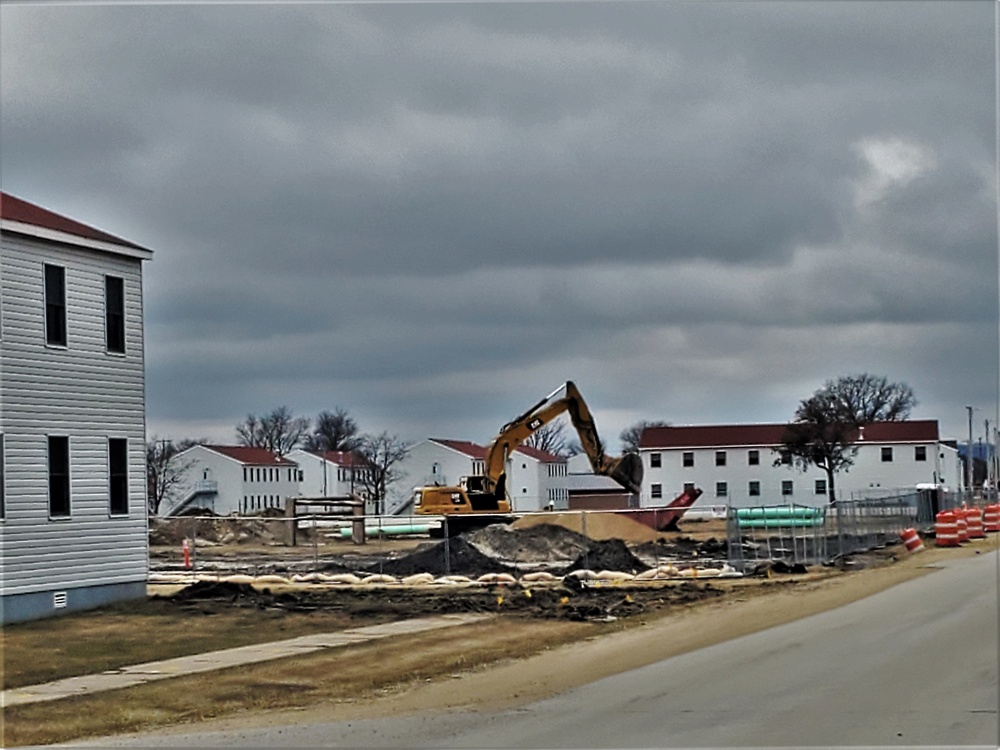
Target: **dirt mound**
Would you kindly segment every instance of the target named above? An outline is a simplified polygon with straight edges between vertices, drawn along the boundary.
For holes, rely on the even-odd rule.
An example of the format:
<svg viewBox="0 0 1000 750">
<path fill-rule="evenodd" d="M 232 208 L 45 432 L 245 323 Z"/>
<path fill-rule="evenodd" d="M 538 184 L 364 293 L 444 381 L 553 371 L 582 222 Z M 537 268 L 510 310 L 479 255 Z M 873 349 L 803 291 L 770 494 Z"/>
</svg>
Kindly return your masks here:
<svg viewBox="0 0 1000 750">
<path fill-rule="evenodd" d="M 544 523 L 526 528 L 516 528 L 502 524 L 496 524 L 468 534 L 463 537 L 489 557 L 516 563 L 540 563 L 559 562 L 573 560 L 590 544 L 591 540 L 579 533 L 555 524 Z"/>
<path fill-rule="evenodd" d="M 505 572 L 513 572 L 511 567 L 486 555 L 463 537 L 459 536 L 451 539 L 420 547 L 410 554 L 380 562 L 370 568 L 370 572 L 377 572 L 397 576 L 402 576 L 425 572 L 437 576 L 452 574 L 457 574 L 474 577 L 488 573 Z"/>
<path fill-rule="evenodd" d="M 526 515 L 514 522 L 513 527 L 517 529 L 525 529 L 542 524 L 558 525 L 594 540 L 620 539 L 629 542 L 638 543 L 657 540 L 662 534 L 654 529 L 625 516 L 610 512 L 589 512 L 584 514 L 576 513 Z"/>
<path fill-rule="evenodd" d="M 283 520 L 244 517 L 240 518 L 213 516 L 206 517 L 207 511 L 198 513 L 199 518 L 186 518 L 180 517 L 165 519 L 156 518 L 150 519 L 149 532 L 149 544 L 156 546 L 169 546 L 180 545 L 184 539 L 196 539 L 218 544 L 270 544 L 284 539 L 287 529 Z"/>
<path fill-rule="evenodd" d="M 576 560 L 563 570 L 563 575 L 575 570 L 588 569 L 598 571 L 603 570 L 636 573 L 651 569 L 650 567 L 632 553 L 624 542 L 619 539 L 593 541 L 590 545 Z"/>
</svg>

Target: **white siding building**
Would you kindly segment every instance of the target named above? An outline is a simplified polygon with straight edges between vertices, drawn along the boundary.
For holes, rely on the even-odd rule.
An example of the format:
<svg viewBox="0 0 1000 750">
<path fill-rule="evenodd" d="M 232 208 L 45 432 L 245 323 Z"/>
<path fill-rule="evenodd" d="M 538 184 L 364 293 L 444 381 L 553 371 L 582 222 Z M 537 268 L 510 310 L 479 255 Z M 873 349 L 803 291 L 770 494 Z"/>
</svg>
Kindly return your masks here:
<svg viewBox="0 0 1000 750">
<path fill-rule="evenodd" d="M 486 447 L 471 442 L 439 439 L 428 439 L 415 445 L 400 466 L 401 475 L 394 488 L 395 503 L 407 503 L 414 487 L 436 485 L 457 485 L 462 477 L 483 474 L 485 470 Z M 507 461 L 507 490 L 514 512 L 542 511 L 551 502 L 556 509 L 568 508 L 567 472 L 565 459 L 525 446 L 519 446 Z M 390 502 L 390 509 L 397 506 Z"/>
<path fill-rule="evenodd" d="M 181 452 L 175 459 L 183 469 L 182 479 L 175 494 L 176 501 L 160 513 L 164 516 L 170 516 L 194 508 L 203 508 L 218 515 L 255 514 L 267 509 L 285 509 L 285 498 L 299 494 L 300 470 L 295 463 L 266 449 L 238 446 L 198 445 Z"/>
<path fill-rule="evenodd" d="M 508 459 L 507 470 L 508 475 L 507 490 L 514 512 L 528 512 L 546 510 L 566 510 L 569 506 L 568 477 L 567 460 L 559 456 L 527 446 L 522 445 L 516 449 Z"/>
<path fill-rule="evenodd" d="M 23 621 L 145 596 L 148 567 L 146 484 L 142 262 L 153 257 L 149 250 L 6 194 L 0 194 L 0 556 L 2 560 L 2 622 Z"/>
<path fill-rule="evenodd" d="M 353 453 L 341 451 L 311 451 L 297 449 L 288 453 L 286 458 L 296 463 L 300 471 L 300 481 L 298 493 L 305 497 L 346 497 L 352 494 L 364 495 L 360 462 Z"/>
<path fill-rule="evenodd" d="M 786 463 L 774 464 L 785 428 L 784 424 L 754 424 L 656 427 L 645 429 L 639 442 L 644 469 L 641 503 L 644 508 L 666 504 L 691 484 L 704 491 L 696 506 L 729 505 L 738 507 L 782 504 L 823 505 L 828 502 L 827 476 L 824 470 L 813 467 L 804 472 Z M 962 478 L 956 447 L 940 439 L 936 420 L 873 423 L 862 429 L 856 442 L 859 450 L 852 467 L 835 475 L 835 487 L 837 499 L 896 490 L 913 490 L 917 484 L 930 483 L 957 488 Z"/>
</svg>

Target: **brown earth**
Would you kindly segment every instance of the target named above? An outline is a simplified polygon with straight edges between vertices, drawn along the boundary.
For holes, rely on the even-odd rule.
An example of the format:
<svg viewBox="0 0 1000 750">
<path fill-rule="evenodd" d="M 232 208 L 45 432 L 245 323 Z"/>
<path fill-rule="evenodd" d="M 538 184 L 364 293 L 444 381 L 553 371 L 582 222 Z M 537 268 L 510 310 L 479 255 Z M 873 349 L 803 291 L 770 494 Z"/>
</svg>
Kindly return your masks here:
<svg viewBox="0 0 1000 750">
<path fill-rule="evenodd" d="M 599 678 L 846 604 L 932 570 L 936 563 L 953 556 L 978 554 L 997 548 L 997 534 L 957 549 L 932 548 L 910 555 L 899 544 L 848 559 L 839 567 L 817 566 L 797 575 L 772 571 L 756 577 L 627 585 L 608 580 L 593 588 L 566 581 L 528 586 L 521 584 L 449 589 L 390 586 L 337 590 L 330 588 L 199 584 L 172 598 L 178 587 L 150 587 L 167 598 L 153 598 L 133 612 L 173 610 L 190 624 L 218 634 L 234 618 L 250 625 L 243 636 L 250 643 L 289 636 L 269 628 L 294 626 L 306 629 L 311 618 L 324 630 L 339 621 L 345 627 L 431 613 L 470 611 L 497 613 L 485 622 L 453 628 L 445 639 L 415 635 L 203 675 L 182 677 L 126 690 L 4 710 L 6 740 L 12 744 L 29 744 L 170 726 L 190 732 L 192 722 L 207 730 L 385 716 L 442 709 L 502 709 L 521 705 Z M 719 527 L 689 523 L 681 533 L 649 537 L 644 529 L 615 529 L 616 534 L 632 535 L 632 550 L 647 544 L 692 550 L 719 538 Z M 483 547 L 514 545 L 496 556 L 528 558 L 533 544 L 542 546 L 533 554 L 551 555 L 544 542 L 493 530 L 478 541 Z M 364 550 L 383 560 L 404 560 L 411 554 L 434 549 L 434 543 L 393 539 Z M 567 557 L 595 540 L 549 531 Z M 270 548 L 270 554 L 314 565 L 317 550 Z M 357 550 L 344 543 L 328 546 L 321 558 L 355 556 Z M 8 660 L 21 652 L 12 629 L 3 638 Z M 234 563 L 225 545 L 207 549 L 222 563 Z M 73 640 L 49 633 L 45 643 Z M 253 619 L 270 626 L 252 634 Z M 114 642 L 115 632 L 105 631 L 103 640 Z M 115 627 L 129 628 L 128 616 Z"/>
<path fill-rule="evenodd" d="M 469 627 L 456 640 L 469 657 L 467 667 L 441 674 L 441 679 L 409 679 L 370 694 L 264 712 L 253 712 L 213 721 L 200 728 L 214 730 L 373 718 L 438 710 L 502 710 L 514 708 L 601 678 L 848 604 L 913 578 L 933 572 L 942 560 L 998 550 L 998 534 L 956 549 L 930 547 L 916 554 L 897 546 L 853 557 L 847 569 L 829 568 L 800 575 L 721 581 L 714 583 L 727 594 L 661 610 L 658 616 L 634 618 L 633 626 L 601 626 L 587 638 L 581 633 L 564 644 L 548 646 L 534 654 L 476 664 L 476 650 L 496 648 L 496 632 L 489 628 Z M 544 643 L 547 622 L 522 618 L 505 624 L 503 639 L 520 645 L 536 637 Z"/>
</svg>

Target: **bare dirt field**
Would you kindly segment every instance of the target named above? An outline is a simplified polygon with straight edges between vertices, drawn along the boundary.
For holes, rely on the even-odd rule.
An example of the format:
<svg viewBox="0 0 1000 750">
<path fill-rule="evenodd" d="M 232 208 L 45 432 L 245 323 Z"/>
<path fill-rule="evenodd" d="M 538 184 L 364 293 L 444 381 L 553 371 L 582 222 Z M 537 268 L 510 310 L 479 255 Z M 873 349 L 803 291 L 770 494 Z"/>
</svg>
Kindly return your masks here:
<svg viewBox="0 0 1000 750">
<path fill-rule="evenodd" d="M 565 573 L 587 568 L 637 572 L 671 561 L 677 568 L 718 566 L 725 532 L 718 522 L 686 523 L 681 531 L 667 534 L 608 518 L 605 533 L 590 522 L 587 537 L 567 524 L 485 530 L 450 542 L 446 561 L 440 541 L 388 539 L 358 546 L 337 539 L 289 549 L 251 538 L 197 548 L 197 569 L 217 572 L 223 579 L 186 586 L 152 585 L 150 599 L 139 605 L 65 617 L 7 629 L 3 635 L 6 687 L 113 668 L 122 664 L 435 613 L 472 611 L 496 613 L 488 621 L 449 629 L 447 637 L 413 635 L 302 656 L 44 704 L 11 707 L 4 711 L 4 743 L 12 746 L 167 727 L 189 730 L 192 723 L 210 722 L 212 728 L 369 717 L 436 709 L 513 707 L 598 678 L 845 604 L 932 570 L 941 559 L 996 550 L 997 535 L 954 549 L 929 548 L 913 555 L 897 544 L 844 560 L 841 566 L 817 566 L 796 573 L 775 565 L 743 578 L 581 581 Z M 514 570 L 518 582 L 486 585 L 381 585 L 340 587 L 303 584 L 256 586 L 224 581 L 224 573 L 240 572 L 285 576 L 325 568 L 332 573 L 407 575 L 418 569 L 441 577 L 445 561 L 453 575 Z M 178 541 L 153 547 L 152 569 L 177 570 L 183 566 Z M 565 577 L 527 584 L 526 573 L 548 570 Z"/>
</svg>

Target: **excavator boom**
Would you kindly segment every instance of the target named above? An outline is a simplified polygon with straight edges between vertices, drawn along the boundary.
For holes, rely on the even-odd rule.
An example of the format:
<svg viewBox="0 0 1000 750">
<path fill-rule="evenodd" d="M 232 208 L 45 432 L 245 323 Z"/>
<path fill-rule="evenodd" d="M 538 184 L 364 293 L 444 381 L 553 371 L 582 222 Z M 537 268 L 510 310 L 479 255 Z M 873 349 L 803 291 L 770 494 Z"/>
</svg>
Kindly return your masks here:
<svg viewBox="0 0 1000 750">
<path fill-rule="evenodd" d="M 640 493 L 643 474 L 643 468 L 640 457 L 630 453 L 618 458 L 606 455 L 591 413 L 575 384 L 569 381 L 525 412 L 504 426 L 489 447 L 486 456 L 486 478 L 488 484 L 495 485 L 503 475 L 508 457 L 535 432 L 564 412 L 569 414 L 570 419 L 579 436 L 582 448 L 589 459 L 593 473 L 610 477 L 632 493 Z M 563 398 L 555 399 L 556 394 L 564 390 Z"/>
</svg>

